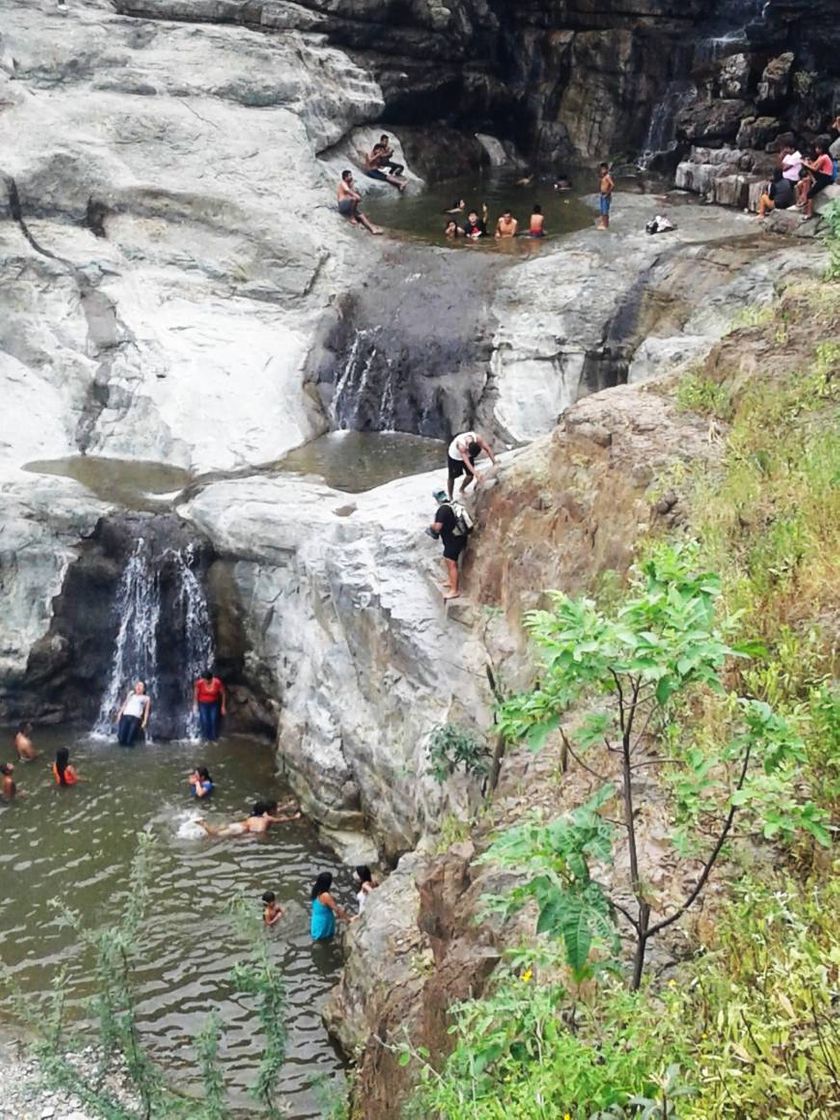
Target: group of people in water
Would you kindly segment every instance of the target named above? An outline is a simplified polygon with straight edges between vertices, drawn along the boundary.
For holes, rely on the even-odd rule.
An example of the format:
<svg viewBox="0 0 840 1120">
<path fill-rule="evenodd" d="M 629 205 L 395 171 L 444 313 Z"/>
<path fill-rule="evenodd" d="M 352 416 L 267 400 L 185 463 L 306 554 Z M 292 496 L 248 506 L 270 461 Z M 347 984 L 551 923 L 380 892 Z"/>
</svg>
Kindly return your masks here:
<svg viewBox="0 0 840 1120">
<path fill-rule="evenodd" d="M 209 837 L 226 838 L 250 835 L 265 835 L 273 825 L 286 824 L 300 819 L 302 815 L 298 806 L 292 802 L 279 806 L 277 800 L 265 799 L 254 803 L 249 814 L 244 819 L 217 826 L 199 817 L 194 823 Z M 313 941 L 327 941 L 336 934 L 337 920 L 347 922 L 354 918 L 337 902 L 332 893 L 333 876 L 328 872 L 321 872 L 316 879 L 311 892 L 310 933 Z M 226 692 L 222 681 L 209 669 L 195 682 L 194 701 L 199 714 L 202 738 L 210 742 L 218 739 L 220 730 L 219 720 L 226 712 Z M 137 681 L 118 710 L 119 743 L 131 746 L 138 731 L 147 726 L 151 705 L 142 681 Z M 60 788 L 74 787 L 84 780 L 70 761 L 69 749 L 64 746 L 58 748 L 49 769 L 54 785 Z M 20 721 L 11 742 L 19 764 L 31 764 L 41 756 L 34 743 L 32 722 Z M 197 765 L 188 772 L 187 781 L 192 799 L 207 803 L 216 788 L 209 768 Z M 14 762 L 0 763 L 0 802 L 9 803 L 26 794 L 16 786 Z M 369 867 L 360 864 L 355 870 L 358 913 L 362 913 L 368 895 L 376 885 Z M 263 920 L 267 928 L 275 926 L 284 915 L 272 891 L 262 894 Z M 127 719 L 134 721 L 130 726 L 122 721 Z"/>
<path fill-rule="evenodd" d="M 833 143 L 829 135 L 819 136 L 814 142 L 810 158 L 803 155 L 793 142 L 782 145 L 778 154 L 777 164 L 772 177 L 760 195 L 757 213 L 760 220 L 773 210 L 786 210 L 794 207 L 799 210 L 803 221 L 810 220 L 813 216 L 814 201 L 818 194 L 838 180 L 838 158 L 840 154 L 840 115 L 833 121 L 833 128 L 839 139 Z"/>
</svg>

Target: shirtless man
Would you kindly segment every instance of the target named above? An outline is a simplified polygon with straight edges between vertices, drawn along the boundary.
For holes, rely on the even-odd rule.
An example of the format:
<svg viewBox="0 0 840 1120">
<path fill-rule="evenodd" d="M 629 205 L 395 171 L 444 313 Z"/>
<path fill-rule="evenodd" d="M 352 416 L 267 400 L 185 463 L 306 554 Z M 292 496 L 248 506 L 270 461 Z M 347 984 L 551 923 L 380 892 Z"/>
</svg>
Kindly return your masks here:
<svg viewBox="0 0 840 1120">
<path fill-rule="evenodd" d="M 447 490 L 449 499 L 453 498 L 454 482 L 461 474 L 465 476 L 459 492 L 463 493 L 467 486 L 478 477 L 474 466 L 476 458 L 484 451 L 495 465 L 496 460 L 491 447 L 480 435 L 474 432 L 464 432 L 456 436 L 450 443 L 447 454 L 448 468 Z"/>
<path fill-rule="evenodd" d="M 512 238 L 516 236 L 518 228 L 518 221 L 512 215 L 511 211 L 507 208 L 498 220 L 495 235 L 496 239 L 505 238 Z"/>
<path fill-rule="evenodd" d="M 409 185 L 406 180 L 382 170 L 385 157 L 381 144 L 377 144 L 370 153 L 366 154 L 364 158 L 364 172 L 369 178 L 386 182 L 396 187 L 401 192 Z"/>
<path fill-rule="evenodd" d="M 608 164 L 602 162 L 599 166 L 599 218 L 596 228 L 600 230 L 607 230 L 609 225 L 611 201 L 615 184 L 610 172 Z"/>
<path fill-rule="evenodd" d="M 32 725 L 29 721 L 23 721 L 18 724 L 17 731 L 14 738 L 14 745 L 19 761 L 23 762 L 33 760 L 38 757 L 38 753 L 31 739 Z"/>
<path fill-rule="evenodd" d="M 276 801 L 266 802 L 259 801 L 253 805 L 251 815 L 242 821 L 219 827 L 209 825 L 206 821 L 200 819 L 195 822 L 210 836 L 223 838 L 248 834 L 265 834 L 273 824 L 287 823 L 301 817 L 300 810 L 288 816 L 275 816 L 278 807 Z M 290 805 L 283 808 L 290 809 Z"/>
<path fill-rule="evenodd" d="M 17 787 L 13 777 L 14 768 L 11 763 L 0 764 L 0 800 L 7 802 L 11 802 L 18 794 Z"/>
<path fill-rule="evenodd" d="M 361 223 L 371 234 L 382 235 L 382 230 L 378 227 L 374 226 L 358 208 L 361 201 L 361 195 L 355 189 L 352 173 L 349 169 L 343 171 L 337 190 L 337 200 L 338 210 L 341 215 L 349 219 L 351 225 L 357 225 Z"/>
<path fill-rule="evenodd" d="M 398 177 L 403 177 L 405 169 L 404 165 L 395 162 L 393 158 L 393 151 L 388 134 L 382 134 L 377 146 L 380 150 L 379 165 L 382 168 L 386 168 Z"/>
</svg>

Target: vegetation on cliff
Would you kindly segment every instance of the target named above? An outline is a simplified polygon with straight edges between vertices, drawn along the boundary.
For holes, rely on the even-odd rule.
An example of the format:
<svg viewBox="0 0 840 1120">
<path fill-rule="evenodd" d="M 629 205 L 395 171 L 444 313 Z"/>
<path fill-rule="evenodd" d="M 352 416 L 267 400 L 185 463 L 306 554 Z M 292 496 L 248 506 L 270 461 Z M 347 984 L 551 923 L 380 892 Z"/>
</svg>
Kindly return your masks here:
<svg viewBox="0 0 840 1120">
<path fill-rule="evenodd" d="M 561 723 L 572 765 L 619 781 L 589 804 L 551 822 L 529 822 L 499 835 L 490 853 L 518 871 L 507 908 L 536 900 L 536 940 L 512 956 L 484 997 L 454 1009 L 453 1052 L 441 1069 L 421 1059 L 422 1084 L 413 1106 L 423 1113 L 457 1120 L 502 1118 L 702 1117 L 823 1120 L 840 1105 L 840 1028 L 836 1008 L 840 978 L 837 860 L 830 846 L 840 809 L 840 695 L 836 682 L 840 602 L 840 440 L 837 427 L 840 368 L 840 284 L 831 273 L 823 283 L 790 287 L 772 310 L 729 335 L 704 366 L 666 389 L 688 411 L 708 416 L 710 439 L 724 441 L 718 471 L 677 470 L 659 485 L 680 491 L 691 509 L 689 523 L 645 543 L 635 585 L 600 605 L 557 599 L 554 610 L 531 617 L 546 658 L 537 688 L 501 712 L 509 734 L 520 737 Z M 667 827 L 668 891 L 649 884 L 632 853 L 634 828 L 643 833 L 653 820 L 658 841 Z M 643 975 L 644 941 L 665 913 L 681 916 L 709 881 L 715 889 Z M 692 563 L 665 581 L 674 613 L 694 611 L 692 620 L 662 617 L 661 558 L 684 555 L 688 541 Z M 612 946 L 616 929 L 634 941 L 636 968 Z M 566 709 L 586 696 L 588 715 L 568 720 Z M 626 735 L 630 712 L 645 725 L 641 736 Z M 700 881 L 712 852 L 720 860 L 710 880 Z M 626 792 L 644 776 L 628 812 Z M 631 839 L 614 852 L 616 832 Z M 638 713 L 627 697 L 646 700 Z"/>
</svg>

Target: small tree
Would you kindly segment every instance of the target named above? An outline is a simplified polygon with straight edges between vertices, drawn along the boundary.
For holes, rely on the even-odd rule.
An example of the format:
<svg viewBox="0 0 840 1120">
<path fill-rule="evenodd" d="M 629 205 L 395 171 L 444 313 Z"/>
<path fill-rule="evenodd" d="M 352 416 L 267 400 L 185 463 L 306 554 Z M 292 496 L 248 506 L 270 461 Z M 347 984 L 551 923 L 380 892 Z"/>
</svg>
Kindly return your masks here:
<svg viewBox="0 0 840 1120">
<path fill-rule="evenodd" d="M 547 825 L 534 820 L 501 835 L 485 857 L 525 872 L 524 879 L 501 904 L 508 909 L 519 908 L 531 897 L 539 904 L 538 931 L 563 938 L 568 963 L 579 977 L 586 973 L 593 937 L 608 940 L 615 934 L 617 913 L 629 924 L 634 941 L 633 990 L 640 985 L 649 941 L 680 919 L 700 896 L 740 814 L 759 824 L 766 837 L 787 836 L 805 827 L 821 844 L 829 843 L 821 811 L 810 803 L 799 804 L 791 792 L 804 747 L 794 732 L 768 705 L 727 691 L 722 676 L 727 659 L 754 655 L 756 647 L 728 643 L 738 619 L 719 622 L 714 616 L 720 581 L 710 573 L 696 574 L 694 549 L 660 547 L 635 577 L 628 599 L 613 617 L 607 617 L 593 601 L 552 593 L 553 610 L 529 612 L 525 623 L 545 662 L 538 687 L 501 705 L 500 726 L 507 739 L 524 739 L 537 749 L 573 703 L 597 698 L 607 709 L 586 715 L 574 732 L 561 731 L 568 754 L 603 784 L 588 804 Z M 679 856 L 700 856 L 701 868 L 687 894 L 656 921 L 641 862 L 637 815 L 645 800 L 638 774 L 654 771 L 673 786 L 676 811 L 672 840 Z M 683 747 L 681 730 L 674 719 L 677 699 L 701 699 L 710 692 L 724 697 L 725 741 Z M 628 880 L 609 891 L 592 876 L 591 862 L 611 860 L 617 828 L 601 812 L 617 795 L 621 805 L 620 823 L 629 856 Z M 614 785 L 583 757 L 598 743 L 618 762 L 619 781 Z"/>
</svg>

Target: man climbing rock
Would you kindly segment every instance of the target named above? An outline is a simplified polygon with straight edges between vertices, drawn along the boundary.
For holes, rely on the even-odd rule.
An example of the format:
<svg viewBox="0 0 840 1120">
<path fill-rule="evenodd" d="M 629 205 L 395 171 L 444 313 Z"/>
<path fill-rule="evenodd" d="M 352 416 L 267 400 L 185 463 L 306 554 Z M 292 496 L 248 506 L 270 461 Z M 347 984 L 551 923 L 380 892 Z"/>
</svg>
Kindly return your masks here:
<svg viewBox="0 0 840 1120">
<path fill-rule="evenodd" d="M 449 499 L 453 499 L 454 484 L 456 479 L 463 474 L 465 476 L 460 488 L 460 493 L 464 492 L 471 482 L 477 481 L 478 477 L 475 467 L 475 461 L 482 452 L 488 455 L 492 463 L 496 463 L 495 455 L 486 440 L 475 432 L 469 431 L 455 436 L 448 447 L 448 470 L 447 491 Z"/>
<path fill-rule="evenodd" d="M 440 502 L 433 521 L 427 532 L 431 537 L 442 540 L 444 564 L 446 573 L 442 588 L 444 601 L 459 598 L 459 569 L 458 562 L 466 547 L 468 536 L 473 526 L 472 519 L 464 507 L 458 502 L 443 500 L 443 493 L 439 491 L 436 495 Z"/>
</svg>

